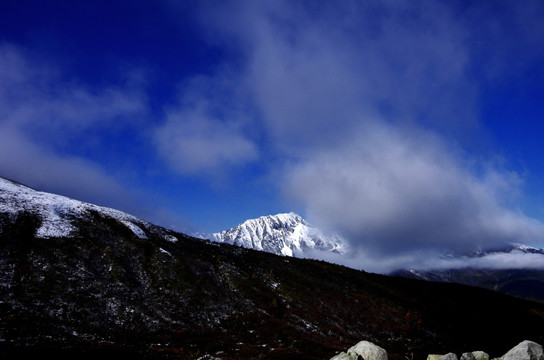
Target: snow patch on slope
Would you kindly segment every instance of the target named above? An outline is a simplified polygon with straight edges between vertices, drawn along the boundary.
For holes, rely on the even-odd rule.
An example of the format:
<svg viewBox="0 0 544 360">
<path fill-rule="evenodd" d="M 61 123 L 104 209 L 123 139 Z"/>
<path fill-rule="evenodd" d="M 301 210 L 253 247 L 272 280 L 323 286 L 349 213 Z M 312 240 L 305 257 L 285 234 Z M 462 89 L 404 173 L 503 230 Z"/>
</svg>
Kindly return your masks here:
<svg viewBox="0 0 544 360">
<path fill-rule="evenodd" d="M 172 243 L 175 243 L 179 240 L 174 236 L 169 234 L 165 234 L 164 237 L 165 240 L 168 241 Z"/>
<path fill-rule="evenodd" d="M 59 195 L 38 191 L 28 187 L 0 177 L 0 212 L 14 218 L 21 212 L 30 212 L 38 215 L 41 220 L 41 224 L 36 233 L 37 238 L 45 238 L 66 237 L 71 235 L 77 228 L 72 224 L 72 220 L 83 215 L 88 215 L 90 211 L 95 211 L 104 215 L 115 219 L 121 222 L 129 228 L 134 234 L 140 238 L 147 238 L 144 231 L 141 227 L 145 227 L 147 222 L 121 211 L 83 202 Z M 2 224 L 0 222 L 0 233 Z"/>
<path fill-rule="evenodd" d="M 125 220 L 120 220 L 123 224 L 129 228 L 137 237 L 143 239 L 147 239 L 147 237 L 144 231 L 132 222 Z"/>
</svg>

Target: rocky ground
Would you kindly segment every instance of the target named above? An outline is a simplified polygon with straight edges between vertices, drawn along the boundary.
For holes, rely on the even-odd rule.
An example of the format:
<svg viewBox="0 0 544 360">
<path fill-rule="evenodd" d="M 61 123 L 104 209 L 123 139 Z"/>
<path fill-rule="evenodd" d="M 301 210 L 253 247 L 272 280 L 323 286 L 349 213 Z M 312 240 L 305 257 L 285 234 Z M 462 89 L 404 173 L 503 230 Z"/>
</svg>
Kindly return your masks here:
<svg viewBox="0 0 544 360">
<path fill-rule="evenodd" d="M 388 358 L 386 350 L 368 341 L 361 341 L 346 351 L 348 352 L 343 352 L 331 358 L 331 360 L 388 360 Z M 529 340 L 525 340 L 520 343 L 511 349 L 505 355 L 492 359 L 495 360 L 544 360 L 543 347 L 539 344 Z M 483 351 L 463 352 L 459 360 L 490 360 L 490 355 Z M 451 352 L 444 355 L 434 354 L 429 354 L 426 360 L 458 360 L 459 358 L 456 354 Z M 412 360 L 412 356 L 406 356 L 407 360 Z"/>
</svg>

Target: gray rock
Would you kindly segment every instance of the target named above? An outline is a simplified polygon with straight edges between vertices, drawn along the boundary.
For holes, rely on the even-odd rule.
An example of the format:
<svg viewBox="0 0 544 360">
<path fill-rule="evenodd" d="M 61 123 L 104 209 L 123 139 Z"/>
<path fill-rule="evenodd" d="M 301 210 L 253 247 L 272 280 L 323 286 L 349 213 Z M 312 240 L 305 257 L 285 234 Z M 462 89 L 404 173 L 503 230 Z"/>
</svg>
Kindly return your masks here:
<svg viewBox="0 0 544 360">
<path fill-rule="evenodd" d="M 458 358 L 456 354 L 450 352 L 450 353 L 441 356 L 436 360 L 458 360 Z"/>
<path fill-rule="evenodd" d="M 351 356 L 344 352 L 341 352 L 341 353 L 337 355 L 330 359 L 331 360 L 356 360 L 356 354 L 355 356 Z"/>
<path fill-rule="evenodd" d="M 347 353 L 351 356 L 355 355 L 355 358 L 357 358 L 357 355 L 361 355 L 364 360 L 388 360 L 387 353 L 384 349 L 370 342 L 366 341 L 362 341 L 350 348 Z"/>
<path fill-rule="evenodd" d="M 490 360 L 490 358 L 488 354 L 486 352 L 482 351 L 473 351 L 472 354 L 473 355 L 475 360 Z"/>
<path fill-rule="evenodd" d="M 473 353 L 471 352 L 467 352 L 462 354 L 460 360 L 475 360 L 475 357 Z"/>
<path fill-rule="evenodd" d="M 528 340 L 524 340 L 505 354 L 502 358 L 502 360 L 544 360 L 544 355 L 542 346 L 534 342 Z"/>
</svg>

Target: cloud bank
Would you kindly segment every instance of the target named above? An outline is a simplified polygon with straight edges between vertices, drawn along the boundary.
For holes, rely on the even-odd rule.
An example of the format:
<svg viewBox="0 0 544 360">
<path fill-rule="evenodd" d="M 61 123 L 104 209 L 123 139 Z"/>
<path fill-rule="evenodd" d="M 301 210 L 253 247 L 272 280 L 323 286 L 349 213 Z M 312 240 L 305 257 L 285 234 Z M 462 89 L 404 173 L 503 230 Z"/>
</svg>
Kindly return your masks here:
<svg viewBox="0 0 544 360">
<path fill-rule="evenodd" d="M 511 242 L 526 242 L 544 238 L 544 225 L 507 208 L 509 195 L 517 190 L 519 179 L 515 174 L 499 173 L 494 169 L 482 169 L 479 175 L 459 159 L 454 150 L 446 146 L 433 134 L 403 130 L 389 126 L 378 125 L 370 132 L 361 134 L 347 141 L 345 146 L 316 155 L 309 160 L 298 163 L 287 171 L 287 196 L 306 205 L 310 216 L 331 227 L 342 230 L 344 234 L 354 245 L 367 247 L 389 254 L 418 249 L 460 251 L 480 247 L 484 248 Z"/>
<path fill-rule="evenodd" d="M 521 192 L 523 182 L 519 174 L 494 164 L 492 160 L 469 155 L 464 149 L 478 143 L 487 132 L 479 120 L 481 89 L 498 81 L 491 68 L 508 78 L 514 73 L 506 67 L 508 49 L 522 46 L 543 48 L 534 38 L 542 38 L 542 25 L 536 35 L 520 22 L 535 20 L 535 16 L 508 3 L 498 2 L 492 17 L 486 17 L 486 4 L 467 5 L 436 1 L 352 2 L 322 2 L 315 4 L 304 2 L 279 1 L 271 4 L 230 2 L 203 14 L 211 40 L 238 54 L 240 66 L 235 85 L 245 89 L 258 112 L 253 125 L 264 129 L 268 145 L 285 159 L 284 175 L 276 178 L 289 202 L 304 209 L 314 223 L 340 231 L 350 240 L 360 258 L 353 261 L 360 263 L 373 257 L 388 255 L 391 262 L 407 264 L 418 261 L 424 252 L 457 251 L 512 242 L 544 242 L 544 225 L 515 210 L 515 199 Z M 534 52 L 516 61 L 520 68 L 533 66 L 539 56 Z M 520 36 L 503 37 L 511 25 L 520 23 Z M 492 53 L 483 54 L 481 43 L 484 39 L 489 47 L 497 47 Z M 513 14 L 503 22 L 498 14 Z M 533 3 L 538 14 L 543 8 Z M 522 37 L 527 30 L 531 37 Z"/>
<path fill-rule="evenodd" d="M 356 248 L 347 255 L 341 255 L 323 251 L 316 250 L 306 252 L 305 257 L 311 259 L 318 259 L 333 263 L 350 267 L 356 269 L 377 273 L 388 274 L 396 270 L 429 270 L 469 268 L 482 269 L 544 269 L 543 260 L 543 255 L 518 252 L 504 253 L 494 253 L 479 257 L 460 256 L 454 257 L 448 257 L 443 254 L 431 250 L 415 249 L 409 252 L 390 254 L 387 256 L 377 256 L 371 252 Z"/>
</svg>

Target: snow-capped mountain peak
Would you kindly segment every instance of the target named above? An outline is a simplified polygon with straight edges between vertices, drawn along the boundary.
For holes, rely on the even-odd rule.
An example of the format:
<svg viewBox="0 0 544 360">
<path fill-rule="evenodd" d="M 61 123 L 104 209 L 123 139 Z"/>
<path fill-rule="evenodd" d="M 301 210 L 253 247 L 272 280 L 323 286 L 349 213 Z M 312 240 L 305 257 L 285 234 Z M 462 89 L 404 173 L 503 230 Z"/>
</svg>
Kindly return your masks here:
<svg viewBox="0 0 544 360">
<path fill-rule="evenodd" d="M 513 243 L 509 244 L 505 244 L 504 246 L 486 249 L 480 248 L 469 253 L 467 257 L 483 257 L 494 254 L 512 254 L 516 253 L 531 254 L 544 254 L 544 249 L 542 249 L 519 243 Z"/>
<path fill-rule="evenodd" d="M 519 243 L 513 243 L 512 245 L 511 243 L 512 249 L 512 251 L 516 250 L 523 253 L 544 254 L 544 249 L 538 248 L 531 246 Z"/>
<path fill-rule="evenodd" d="M 264 216 L 254 219 L 247 220 L 241 224 L 230 229 L 209 235 L 208 238 L 215 241 L 228 243 L 258 250 L 274 253 L 280 255 L 302 257 L 305 251 L 312 249 L 330 251 L 340 253 L 345 253 L 347 246 L 345 240 L 338 235 L 325 232 L 311 225 L 299 215 L 293 212 Z"/>
</svg>

